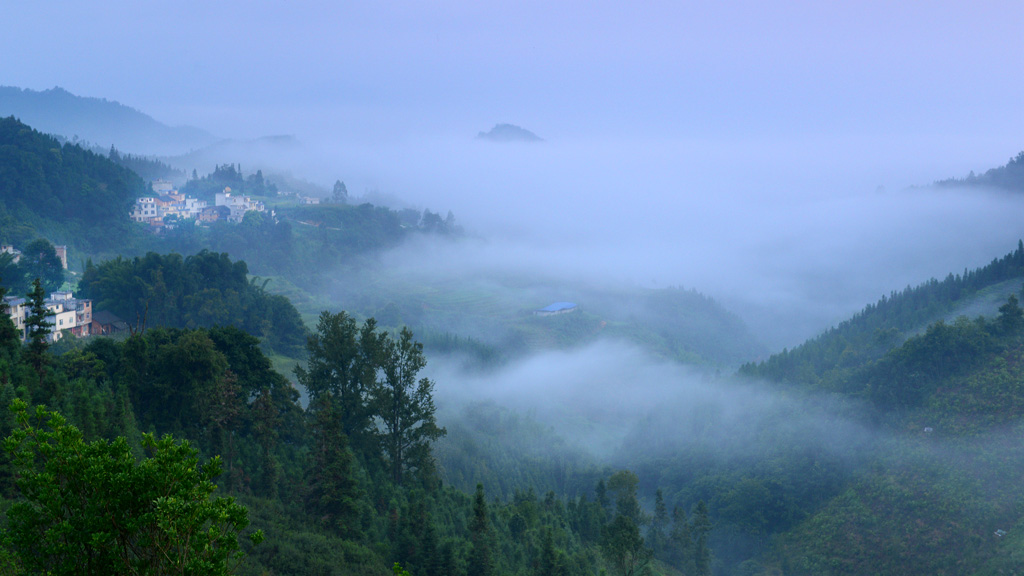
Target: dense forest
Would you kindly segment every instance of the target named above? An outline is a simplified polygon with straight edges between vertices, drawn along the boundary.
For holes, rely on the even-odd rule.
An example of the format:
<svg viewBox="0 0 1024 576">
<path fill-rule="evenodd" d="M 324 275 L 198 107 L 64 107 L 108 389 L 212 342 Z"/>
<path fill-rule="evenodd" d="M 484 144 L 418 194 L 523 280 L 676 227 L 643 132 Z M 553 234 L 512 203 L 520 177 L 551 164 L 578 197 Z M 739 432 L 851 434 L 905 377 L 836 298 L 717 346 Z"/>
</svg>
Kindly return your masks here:
<svg viewBox="0 0 1024 576">
<path fill-rule="evenodd" d="M 947 573 L 969 558 L 972 566 L 1012 566 L 1002 542 L 968 537 L 991 523 L 1010 527 L 1019 516 L 1008 471 L 1024 461 L 1024 453 L 1006 444 L 1000 430 L 1024 416 L 1017 385 L 1024 347 L 1024 312 L 1011 294 L 994 318 L 937 322 L 861 367 L 834 398 L 778 390 L 798 402 L 764 411 L 759 422 L 722 430 L 710 419 L 690 436 L 664 435 L 661 425 L 694 421 L 686 414 L 654 415 L 638 425 L 610 463 L 600 464 L 523 416 L 497 406 L 475 405 L 450 424 L 437 420 L 432 381 L 418 376 L 427 359 L 409 331 L 385 332 L 371 319 L 361 323 L 344 313 L 324 313 L 303 348 L 308 360 L 293 376 L 310 394 L 304 403 L 286 378 L 273 370 L 257 338 L 236 327 L 196 323 L 179 328 L 160 327 L 156 321 L 126 338 L 68 341 L 40 354 L 18 343 L 10 326 L 5 327 L 0 398 L 19 409 L 3 420 L 4 434 L 11 436 L 2 489 L 9 506 L 5 556 L 12 573 L 45 569 L 57 574 L 66 554 L 92 554 L 89 541 L 68 544 L 63 557 L 42 554 L 28 543 L 53 537 L 37 475 L 67 473 L 40 467 L 39 445 L 79 441 L 135 465 L 174 457 L 210 474 L 218 489 L 192 492 L 196 502 L 236 506 L 230 530 L 242 554 L 237 574 L 386 574 L 395 561 L 412 574 L 638 574 L 642 567 L 661 574 L 770 574 Z M 244 263 L 205 253 L 185 259 L 173 255 L 104 262 L 91 268 L 96 287 L 125 278 L 164 277 L 171 302 L 185 302 L 187 285 L 201 291 L 246 286 Z M 808 408 L 832 415 L 833 422 L 854 421 L 888 439 L 853 439 L 839 451 L 798 422 Z M 46 413 L 24 413 L 31 404 L 45 404 L 67 420 Z M 187 449 L 160 439 L 165 433 L 189 441 Z M 886 512 L 866 526 L 865 508 Z M 853 536 L 871 543 L 852 547 L 837 544 Z M 68 517 L 85 523 L 89 509 L 73 510 Z M 543 443 L 547 459 L 527 447 Z M 970 476 L 961 468 L 970 459 Z"/>
<path fill-rule="evenodd" d="M 623 574 L 661 560 L 708 574 L 707 532 L 710 527 L 706 509 L 677 510 L 673 518 L 662 503 L 652 526 L 656 547 L 645 546 L 639 527 L 647 523 L 637 496 L 638 477 L 624 470 L 606 475 L 578 497 L 522 491 L 505 500 L 487 499 L 481 484 L 472 496 L 444 485 L 431 445 L 447 431 L 436 422 L 432 381 L 417 376 L 427 360 L 409 330 L 391 334 L 380 331 L 372 319 L 361 324 L 345 314 L 324 313 L 305 346 L 309 362 L 294 375 L 310 394 L 306 407 L 286 378 L 273 371 L 256 338 L 235 327 L 147 328 L 120 340 L 94 337 L 59 352 L 45 350 L 45 324 L 30 333 L 30 342 L 43 342 L 44 351 L 21 346 L 6 314 L 0 316 L 2 361 L 0 365 L 0 399 L 17 410 L 0 420 L 8 440 L 0 484 L 10 510 L 3 539 L 7 573 L 106 574 L 121 560 L 149 573 L 160 565 L 147 546 L 185 546 L 161 518 L 161 500 L 146 503 L 144 490 L 116 500 L 110 492 L 117 477 L 94 467 L 112 457 L 126 466 L 173 467 L 197 488 L 181 495 L 183 505 L 225 507 L 220 537 L 260 533 L 240 542 L 244 557 L 210 555 L 210 549 L 194 545 L 185 556 L 206 562 L 210 573 L 224 573 L 237 558 L 241 574 L 385 574 L 396 561 L 414 574 L 592 574 L 602 567 Z M 58 540 L 63 526 L 87 526 L 111 537 L 63 539 L 59 548 L 37 545 Z M 73 478 L 75 469 L 89 469 L 93 481 L 60 483 L 59 494 L 39 487 L 50 478 Z M 118 526 L 92 502 L 143 518 L 129 526 Z M 163 270 L 170 286 L 189 278 L 189 265 Z M 223 517 L 211 514 L 189 530 L 207 530 Z M 45 404 L 59 412 L 28 415 L 28 404 Z M 54 516 L 54 498 L 90 505 L 69 504 Z M 179 444 L 166 434 L 189 441 Z"/>
<path fill-rule="evenodd" d="M 875 360 L 910 336 L 946 315 L 960 303 L 969 299 L 983 289 L 1005 282 L 1019 279 L 1024 283 L 1024 242 L 1019 242 L 1016 250 L 978 269 L 955 275 L 951 273 L 942 281 L 933 279 L 916 287 L 908 287 L 865 307 L 862 311 L 835 327 L 791 350 L 785 350 L 758 364 L 750 363 L 741 367 L 740 374 L 782 382 L 798 383 L 816 388 L 835 389 L 847 381 L 854 371 Z"/>
<path fill-rule="evenodd" d="M 11 117 L 0 119 L 0 241 L 23 246 L 37 237 L 44 237 L 57 244 L 68 244 L 88 253 L 106 253 L 124 245 L 124 241 L 130 234 L 130 221 L 126 218 L 136 198 L 145 192 L 147 186 L 139 176 L 127 169 L 111 163 L 108 159 L 71 144 L 61 145 L 55 138 L 41 134 Z"/>
<path fill-rule="evenodd" d="M 142 330 L 148 325 L 175 328 L 190 328 L 220 326 L 235 326 L 262 339 L 264 345 L 277 352 L 291 356 L 300 355 L 305 338 L 305 328 L 297 311 L 285 297 L 268 293 L 255 277 L 250 279 L 245 261 L 231 261 L 227 254 L 204 251 L 186 258 L 174 253 L 164 256 L 153 253 L 131 259 L 118 258 L 95 265 L 89 261 L 78 285 L 78 297 L 93 299 L 96 310 L 109 310 Z"/>
<path fill-rule="evenodd" d="M 111 161 L 134 172 L 148 182 L 159 180 L 166 180 L 170 181 L 183 179 L 185 175 L 183 171 L 174 168 L 155 158 L 119 152 L 116 147 L 111 146 L 107 156 Z"/>
</svg>

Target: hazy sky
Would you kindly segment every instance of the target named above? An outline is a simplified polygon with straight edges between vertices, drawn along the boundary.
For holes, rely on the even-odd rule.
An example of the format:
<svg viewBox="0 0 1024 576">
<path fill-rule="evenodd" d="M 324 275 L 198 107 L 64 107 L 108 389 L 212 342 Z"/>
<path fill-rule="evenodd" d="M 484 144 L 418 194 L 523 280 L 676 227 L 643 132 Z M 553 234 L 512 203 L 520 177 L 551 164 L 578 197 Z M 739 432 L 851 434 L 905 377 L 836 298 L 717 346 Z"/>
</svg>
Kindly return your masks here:
<svg viewBox="0 0 1024 576">
<path fill-rule="evenodd" d="M 579 276 L 599 274 L 644 284 L 690 286 L 741 307 L 754 303 L 787 307 L 775 327 L 793 327 L 799 316 L 813 328 L 791 330 L 786 342 L 798 341 L 895 289 L 983 263 L 1012 249 L 1024 231 L 1016 222 L 1020 201 L 988 196 L 903 194 L 904 187 L 999 166 L 1024 147 L 1024 4 L 1018 1 L 936 2 L 552 2 L 504 2 L 6 2 L 0 21 L 0 84 L 41 90 L 58 85 L 78 95 L 116 99 L 171 125 L 194 125 L 228 138 L 294 133 L 308 148 L 278 160 L 324 185 L 343 178 L 354 195 L 374 188 L 443 213 L 451 209 L 466 226 L 490 236 L 492 252 L 479 260 L 556 268 Z M 487 147 L 470 139 L 500 121 L 523 125 L 549 141 L 539 146 Z"/>
<path fill-rule="evenodd" d="M 196 124 L 228 137 L 309 132 L 314 114 L 343 137 L 385 129 L 394 133 L 446 131 L 474 133 L 500 121 L 516 122 L 548 137 L 642 133 L 668 137 L 729 136 L 774 139 L 815 133 L 933 139 L 946 146 L 953 140 L 1007 155 L 1024 127 L 1020 103 L 1024 85 L 1024 4 L 1015 1 L 941 2 L 775 2 L 746 0 L 718 2 L 224 2 L 7 2 L 0 27 L 0 83 L 42 90 L 58 84 L 76 94 L 104 97 L 134 106 L 169 124 Z"/>
</svg>

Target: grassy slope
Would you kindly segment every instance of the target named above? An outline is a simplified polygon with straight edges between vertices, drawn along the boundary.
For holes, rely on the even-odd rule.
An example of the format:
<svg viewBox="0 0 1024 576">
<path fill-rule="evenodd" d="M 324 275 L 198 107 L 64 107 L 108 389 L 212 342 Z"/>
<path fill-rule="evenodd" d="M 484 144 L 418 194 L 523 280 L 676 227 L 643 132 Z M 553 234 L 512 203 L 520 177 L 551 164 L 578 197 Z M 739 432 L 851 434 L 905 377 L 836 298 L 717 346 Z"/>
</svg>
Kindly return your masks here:
<svg viewBox="0 0 1024 576">
<path fill-rule="evenodd" d="M 629 341 L 663 357 L 690 363 L 724 366 L 732 366 L 763 353 L 764 349 L 750 334 L 740 319 L 711 300 L 694 292 L 676 289 L 654 290 L 639 288 L 590 288 L 579 285 L 557 284 L 545 278 L 479 278 L 437 279 L 377 271 L 342 277 L 333 290 L 337 308 L 349 310 L 360 316 L 374 316 L 384 326 L 410 325 L 417 333 L 452 334 L 469 337 L 501 351 L 505 356 L 517 356 L 541 350 L 570 348 L 604 337 Z M 572 313 L 543 317 L 535 316 L 532 311 L 557 301 L 575 301 L 580 308 Z"/>
</svg>

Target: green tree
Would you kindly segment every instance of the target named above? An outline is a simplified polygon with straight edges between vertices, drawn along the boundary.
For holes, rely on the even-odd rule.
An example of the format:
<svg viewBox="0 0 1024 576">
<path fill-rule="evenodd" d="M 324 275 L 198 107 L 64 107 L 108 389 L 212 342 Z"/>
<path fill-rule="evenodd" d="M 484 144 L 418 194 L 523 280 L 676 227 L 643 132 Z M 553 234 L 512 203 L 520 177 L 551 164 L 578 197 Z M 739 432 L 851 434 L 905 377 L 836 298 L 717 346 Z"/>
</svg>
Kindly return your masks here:
<svg viewBox="0 0 1024 576">
<path fill-rule="evenodd" d="M 346 185 L 341 180 L 337 180 L 334 185 L 332 193 L 331 202 L 335 204 L 347 204 L 348 200 L 348 193 Z"/>
<path fill-rule="evenodd" d="M 382 427 L 382 445 L 391 471 L 392 481 L 401 485 L 406 471 L 414 469 L 424 471 L 432 468 L 430 443 L 445 434 L 445 429 L 438 427 L 435 418 L 436 410 L 432 396 L 433 382 L 426 378 L 416 379 L 419 372 L 426 364 L 422 344 L 413 340 L 412 332 L 403 327 L 397 340 L 386 338 L 383 345 L 383 381 L 374 387 L 372 401 L 375 415 L 380 419 Z"/>
<path fill-rule="evenodd" d="M 662 490 L 658 488 L 655 495 L 655 504 L 654 513 L 647 534 L 647 541 L 655 555 L 660 558 L 665 550 L 667 537 L 666 533 L 669 521 L 667 507 L 664 501 Z"/>
<path fill-rule="evenodd" d="M 348 441 L 342 430 L 341 423 L 333 408 L 332 399 L 328 396 L 320 396 L 312 401 L 310 408 L 312 416 L 312 458 L 306 476 L 307 491 L 305 500 L 307 510 L 317 518 L 323 526 L 343 537 L 353 538 L 360 534 L 360 515 L 358 501 L 361 494 L 355 475 L 355 459 L 348 448 Z"/>
<path fill-rule="evenodd" d="M 21 346 L 19 331 L 11 319 L 9 306 L 4 299 L 8 290 L 0 283 L 0 386 L 8 384 L 12 370 L 17 361 L 19 350 Z"/>
<path fill-rule="evenodd" d="M 341 420 L 342 432 L 359 450 L 368 451 L 371 436 L 372 418 L 369 403 L 369 394 L 376 382 L 376 371 L 379 365 L 381 335 L 376 333 L 376 325 L 371 317 L 360 329 L 355 320 L 344 312 L 333 314 L 325 310 L 320 316 L 316 332 L 307 339 L 308 362 L 306 367 L 296 367 L 295 373 L 298 380 L 307 390 L 311 399 L 329 398 L 333 413 Z"/>
<path fill-rule="evenodd" d="M 640 527 L 644 520 L 637 496 L 639 480 L 635 473 L 627 470 L 622 470 L 613 474 L 609 479 L 607 489 L 615 495 L 615 514 L 611 522 L 604 528 L 601 545 L 602 552 L 606 560 L 621 576 L 639 576 L 648 572 L 648 567 L 653 555 L 652 551 L 646 546 L 640 532 Z"/>
<path fill-rule="evenodd" d="M 635 473 L 627 470 L 622 470 L 613 474 L 609 479 L 607 489 L 615 495 L 615 508 L 616 514 L 625 516 L 638 526 L 644 523 L 643 514 L 637 496 L 637 491 L 639 483 L 639 479 Z"/>
<path fill-rule="evenodd" d="M 543 531 L 540 555 L 535 572 L 536 576 L 560 576 L 566 573 L 566 568 L 561 553 L 555 546 L 553 532 L 550 527 L 546 527 Z"/>
<path fill-rule="evenodd" d="M 0 278 L 9 291 L 16 293 L 23 293 L 28 291 L 29 287 L 24 268 L 14 261 L 14 255 L 6 252 L 0 252 Z"/>
<path fill-rule="evenodd" d="M 691 532 L 693 540 L 693 561 L 695 568 L 695 574 L 698 576 L 706 576 L 711 574 L 711 556 L 707 541 L 709 533 L 711 529 L 711 523 L 707 506 L 705 502 L 701 499 L 698 503 L 694 513 L 694 517 L 691 527 Z"/>
<path fill-rule="evenodd" d="M 55 247 L 48 240 L 39 238 L 26 245 L 23 251 L 22 259 L 19 265 L 24 269 L 27 276 L 41 279 L 44 289 L 48 292 L 59 290 L 64 280 L 63 266 L 61 260 L 57 257 Z"/>
<path fill-rule="evenodd" d="M 493 537 L 490 529 L 488 508 L 482 484 L 477 484 L 476 492 L 474 498 L 473 515 L 469 524 L 471 548 L 467 566 L 467 576 L 491 576 L 496 572 L 492 555 L 492 541 Z"/>
<path fill-rule="evenodd" d="M 1001 332 L 1005 334 L 1011 334 L 1017 332 L 1024 323 L 1024 311 L 1020 306 L 1017 297 L 1012 294 L 1008 297 L 1008 301 L 999 308 L 1000 315 L 997 320 L 997 324 Z"/>
<path fill-rule="evenodd" d="M 28 295 L 29 313 L 25 320 L 27 343 L 27 358 L 30 364 L 37 372 L 39 380 L 41 388 L 48 360 L 46 352 L 49 346 L 48 338 L 52 331 L 52 324 L 48 319 L 56 314 L 46 307 L 45 300 L 45 294 L 40 279 L 36 278 L 32 283 L 33 289 Z"/>
<path fill-rule="evenodd" d="M 277 498 L 277 486 L 280 475 L 280 465 L 274 453 L 278 437 L 278 430 L 281 420 L 269 388 L 263 388 L 253 403 L 252 407 L 253 417 L 253 434 L 261 450 L 261 462 L 260 473 L 256 480 L 254 487 L 257 493 L 262 496 L 272 498 Z"/>
<path fill-rule="evenodd" d="M 601 545 L 601 550 L 605 559 L 617 573 L 623 576 L 639 576 L 647 573 L 652 556 L 651 550 L 645 546 L 638 526 L 632 519 L 618 512 L 611 523 L 605 527 Z"/>
<path fill-rule="evenodd" d="M 668 538 L 665 556 L 667 562 L 686 574 L 691 574 L 695 572 L 693 560 L 693 552 L 694 544 L 692 538 L 691 529 L 686 512 L 683 508 L 675 507 L 673 511 L 673 525 Z"/>
<path fill-rule="evenodd" d="M 606 484 L 603 478 L 600 478 L 595 488 L 596 500 L 602 511 L 607 514 L 609 509 L 610 501 L 608 497 L 607 488 Z"/>
<path fill-rule="evenodd" d="M 26 403 L 16 399 L 11 405 L 19 427 L 5 440 L 4 448 L 13 455 L 20 490 L 25 499 L 12 505 L 7 514 L 8 529 L 4 534 L 5 543 L 28 572 L 55 575 L 170 574 L 229 575 L 242 557 L 237 536 L 248 524 L 247 510 L 229 498 L 210 498 L 216 489 L 213 480 L 222 472 L 218 457 L 200 466 L 197 452 L 186 442 L 176 443 L 170 435 L 157 440 L 151 433 L 143 436 L 148 457 L 137 463 L 125 438 L 84 442 L 81 432 L 57 413 L 38 407 L 31 414 Z M 262 540 L 262 532 L 252 534 L 254 544 Z"/>
<path fill-rule="evenodd" d="M 207 440 L 210 447 L 210 453 L 227 455 L 227 487 L 229 491 L 239 487 L 238 474 L 235 467 L 236 456 L 234 442 L 235 432 L 245 405 L 237 377 L 228 369 L 224 374 L 214 380 L 209 389 L 200 393 L 200 412 L 206 425 Z"/>
</svg>

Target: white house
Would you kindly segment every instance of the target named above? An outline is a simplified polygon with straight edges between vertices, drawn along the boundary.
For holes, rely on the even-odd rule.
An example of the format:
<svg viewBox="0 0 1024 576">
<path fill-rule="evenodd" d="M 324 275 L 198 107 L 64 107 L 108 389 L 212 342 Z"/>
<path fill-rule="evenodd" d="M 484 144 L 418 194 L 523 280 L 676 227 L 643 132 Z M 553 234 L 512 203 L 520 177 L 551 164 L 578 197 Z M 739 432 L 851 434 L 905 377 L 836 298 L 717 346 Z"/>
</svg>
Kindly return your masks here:
<svg viewBox="0 0 1024 576">
<path fill-rule="evenodd" d="M 44 307 L 55 314 L 49 318 L 48 323 L 51 327 L 51 332 L 47 339 L 51 342 L 57 341 L 63 336 L 62 331 L 67 330 L 75 336 L 86 336 L 91 333 L 90 328 L 92 321 L 92 301 L 87 299 L 76 299 L 71 292 L 53 292 L 44 302 Z M 26 298 L 5 297 L 4 302 L 8 307 L 8 313 L 12 321 L 19 332 L 21 340 L 26 340 L 26 321 L 31 309 Z"/>
<path fill-rule="evenodd" d="M 131 218 L 137 222 L 148 222 L 154 219 L 158 218 L 157 206 L 155 197 L 141 197 L 136 200 L 135 205 L 131 214 Z"/>
<path fill-rule="evenodd" d="M 260 201 L 253 201 L 249 196 L 233 196 L 229 187 L 222 192 L 216 194 L 215 201 L 215 206 L 227 206 L 230 210 L 228 221 L 237 223 L 242 221 L 245 213 L 249 211 L 265 212 L 265 208 L 264 203 Z"/>
</svg>

